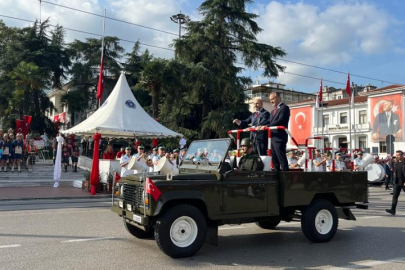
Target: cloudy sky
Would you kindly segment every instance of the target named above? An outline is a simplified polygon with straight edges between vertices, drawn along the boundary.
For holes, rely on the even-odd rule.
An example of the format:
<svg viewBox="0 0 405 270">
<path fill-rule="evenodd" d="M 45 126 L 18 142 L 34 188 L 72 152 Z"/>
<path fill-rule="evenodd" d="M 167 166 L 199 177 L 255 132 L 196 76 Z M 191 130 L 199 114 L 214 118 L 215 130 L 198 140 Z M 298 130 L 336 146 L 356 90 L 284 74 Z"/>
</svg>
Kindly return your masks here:
<svg viewBox="0 0 405 270">
<path fill-rule="evenodd" d="M 333 0 L 279 1 L 259 0 L 248 6 L 248 10 L 259 15 L 258 24 L 264 31 L 257 37 L 260 42 L 283 48 L 288 54 L 284 59 L 291 62 L 277 61 L 288 68 L 277 78 L 260 78 L 261 72 L 248 69 L 243 74 L 264 83 L 270 80 L 286 84 L 286 88 L 306 92 L 316 92 L 319 88 L 319 80 L 305 77 L 323 78 L 325 85 L 341 88 L 345 87 L 347 75 L 329 70 L 351 73 L 351 81 L 359 85 L 371 84 L 380 87 L 390 85 L 394 83 L 405 84 L 405 18 L 405 2 L 401 0 L 365 0 L 361 1 L 347 0 Z M 105 9 L 108 17 L 133 23 L 131 24 L 106 19 L 106 34 L 130 41 L 140 40 L 141 43 L 161 47 L 159 48 L 144 45 L 142 49 L 149 49 L 156 57 L 173 58 L 173 52 L 166 49 L 178 33 L 178 25 L 172 22 L 169 17 L 181 11 L 194 20 L 201 18 L 197 8 L 203 1 L 195 0 L 43 0 L 41 8 L 38 0 L 0 0 L 0 18 L 9 26 L 25 26 L 30 23 L 5 17 L 9 16 L 32 21 L 40 18 L 44 19 L 49 18 L 52 25 L 60 24 L 66 28 L 102 35 L 102 17 L 81 12 L 77 10 L 103 15 Z M 66 30 L 67 41 L 96 37 L 89 34 Z M 122 42 L 121 45 L 129 51 L 134 44 L 130 42 Z M 324 68 L 322 69 L 310 67 L 308 65 Z M 155 31 L 149 28 L 160 30 Z"/>
</svg>

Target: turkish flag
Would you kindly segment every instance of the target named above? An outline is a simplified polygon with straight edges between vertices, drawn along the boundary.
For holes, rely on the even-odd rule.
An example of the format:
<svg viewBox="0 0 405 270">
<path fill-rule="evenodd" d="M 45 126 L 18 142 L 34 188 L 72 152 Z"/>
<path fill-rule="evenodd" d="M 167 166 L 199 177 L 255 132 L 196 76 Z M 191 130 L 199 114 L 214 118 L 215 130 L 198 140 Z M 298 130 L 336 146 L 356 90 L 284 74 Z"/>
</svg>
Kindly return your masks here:
<svg viewBox="0 0 405 270">
<path fill-rule="evenodd" d="M 97 91 L 97 96 L 96 96 L 100 103 L 101 103 L 101 100 L 104 89 L 103 83 L 104 77 L 104 47 L 102 50 L 101 64 L 100 68 L 98 84 Z"/>
<path fill-rule="evenodd" d="M 25 137 L 29 132 L 29 129 L 32 118 L 32 116 L 30 116 L 24 115 L 23 120 L 23 122 L 22 131 L 24 139 Z"/>
<path fill-rule="evenodd" d="M 94 195 L 96 194 L 96 186 L 98 185 L 99 181 L 99 142 L 101 139 L 101 134 L 97 133 L 93 136 L 94 143 L 93 160 L 92 166 L 90 179 L 91 189 L 91 194 Z"/>
<path fill-rule="evenodd" d="M 115 176 L 115 183 L 113 184 L 115 184 L 122 178 L 120 176 L 116 171 Z"/>
<path fill-rule="evenodd" d="M 350 74 L 348 74 L 347 84 L 346 87 L 346 91 L 349 96 L 349 99 L 351 97 L 351 93 L 350 80 Z"/>
<path fill-rule="evenodd" d="M 23 121 L 18 119 L 16 121 L 16 133 L 22 133 Z"/>
<path fill-rule="evenodd" d="M 158 200 L 161 195 L 161 192 L 156 186 L 150 178 L 147 178 L 146 181 L 146 193 L 152 195 L 156 202 Z"/>
<path fill-rule="evenodd" d="M 308 107 L 295 108 L 291 108 L 290 110 L 291 116 L 290 121 L 290 125 L 289 129 L 291 133 L 294 138 L 298 143 L 299 144 L 305 144 L 305 142 L 307 138 L 312 136 L 312 110 L 311 106 L 306 106 Z M 289 140 L 291 141 L 289 142 L 293 144 L 293 140 Z"/>
</svg>

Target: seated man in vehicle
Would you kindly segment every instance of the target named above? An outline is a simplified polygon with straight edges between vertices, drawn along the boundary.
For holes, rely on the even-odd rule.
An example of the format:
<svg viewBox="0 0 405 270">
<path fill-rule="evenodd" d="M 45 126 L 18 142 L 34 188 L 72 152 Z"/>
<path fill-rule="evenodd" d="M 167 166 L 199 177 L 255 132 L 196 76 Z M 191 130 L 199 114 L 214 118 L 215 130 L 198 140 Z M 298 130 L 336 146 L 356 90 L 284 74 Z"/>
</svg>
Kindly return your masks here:
<svg viewBox="0 0 405 270">
<path fill-rule="evenodd" d="M 263 171 L 264 167 L 264 164 L 262 160 L 259 155 L 255 154 L 253 151 L 253 143 L 251 139 L 247 138 L 246 138 L 242 140 L 241 145 L 244 155 L 240 160 L 238 165 L 238 169 L 240 170 L 247 171 Z"/>
</svg>

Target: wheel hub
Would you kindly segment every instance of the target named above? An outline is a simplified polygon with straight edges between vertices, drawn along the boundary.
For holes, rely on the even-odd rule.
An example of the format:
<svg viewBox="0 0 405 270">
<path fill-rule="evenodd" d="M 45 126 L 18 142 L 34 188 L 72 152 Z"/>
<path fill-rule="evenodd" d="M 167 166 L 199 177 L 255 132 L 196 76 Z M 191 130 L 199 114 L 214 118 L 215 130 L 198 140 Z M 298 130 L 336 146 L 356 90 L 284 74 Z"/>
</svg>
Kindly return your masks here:
<svg viewBox="0 0 405 270">
<path fill-rule="evenodd" d="M 332 228 L 333 224 L 333 219 L 332 215 L 329 211 L 324 209 L 324 210 L 319 211 L 315 218 L 315 227 L 317 231 L 321 234 L 326 234 L 330 232 Z"/>
<path fill-rule="evenodd" d="M 177 219 L 173 222 L 171 227 L 170 230 L 170 236 L 172 241 L 176 246 L 181 247 L 186 247 L 192 244 L 195 240 L 197 236 L 198 230 L 198 228 L 195 222 L 192 218 L 185 216 L 184 216 Z"/>
</svg>

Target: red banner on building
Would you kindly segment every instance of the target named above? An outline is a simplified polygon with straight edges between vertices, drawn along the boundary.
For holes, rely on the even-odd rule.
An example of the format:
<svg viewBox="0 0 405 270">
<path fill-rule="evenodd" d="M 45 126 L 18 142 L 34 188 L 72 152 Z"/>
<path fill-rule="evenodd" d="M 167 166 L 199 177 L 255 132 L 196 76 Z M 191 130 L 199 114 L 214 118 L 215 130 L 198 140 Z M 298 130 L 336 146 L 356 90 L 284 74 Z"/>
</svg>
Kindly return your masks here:
<svg viewBox="0 0 405 270">
<path fill-rule="evenodd" d="M 289 125 L 290 125 L 289 129 L 292 135 L 299 144 L 304 144 L 307 138 L 312 136 L 312 128 L 313 124 L 312 117 L 312 106 L 306 106 L 308 107 L 292 108 L 290 110 L 291 115 Z M 293 143 L 290 139 L 290 143 L 293 144 Z"/>
</svg>

